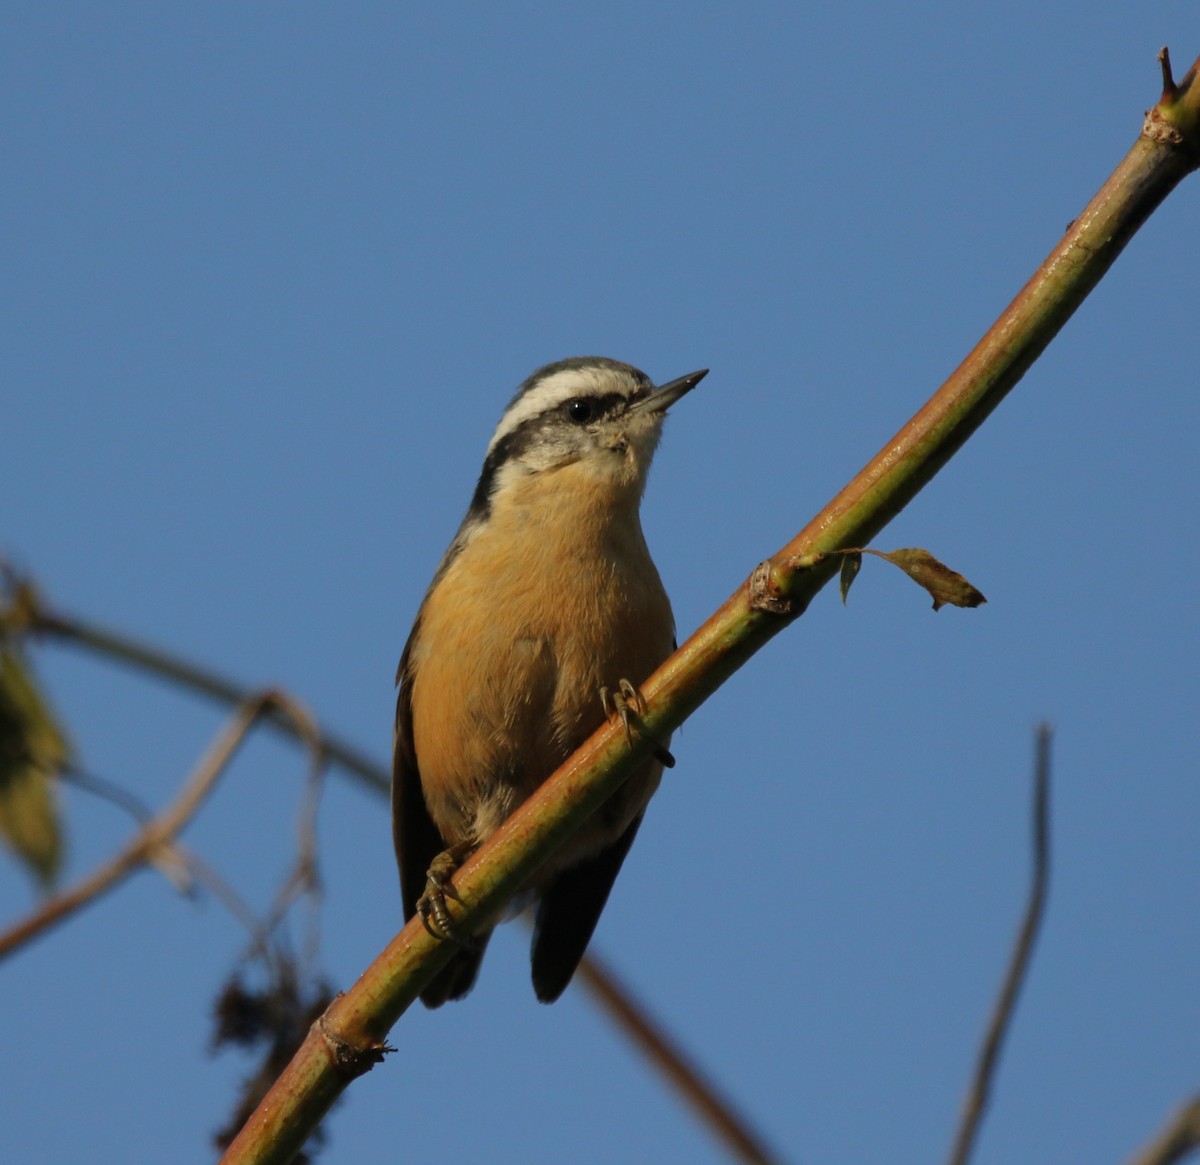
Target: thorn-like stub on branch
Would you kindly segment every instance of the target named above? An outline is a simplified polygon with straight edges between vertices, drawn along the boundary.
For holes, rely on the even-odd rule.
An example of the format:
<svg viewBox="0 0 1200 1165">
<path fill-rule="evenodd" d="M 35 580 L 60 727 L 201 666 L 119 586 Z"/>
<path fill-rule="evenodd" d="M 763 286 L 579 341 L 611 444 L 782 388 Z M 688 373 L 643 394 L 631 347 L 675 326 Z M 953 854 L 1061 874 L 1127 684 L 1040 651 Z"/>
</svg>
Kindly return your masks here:
<svg viewBox="0 0 1200 1165">
<path fill-rule="evenodd" d="M 790 615 L 794 609 L 793 601 L 782 594 L 773 576 L 772 562 L 764 559 L 753 571 L 749 580 L 749 595 L 751 608 L 772 614 L 783 615 Z"/>
<path fill-rule="evenodd" d="M 357 1047 L 330 1028 L 324 1013 L 316 1020 L 315 1027 L 331 1055 L 332 1060 L 339 1074 L 348 1080 L 352 1080 L 364 1074 L 380 1063 L 391 1049 L 384 1043 L 365 1048 Z"/>
<path fill-rule="evenodd" d="M 1197 116 L 1197 103 L 1195 89 L 1200 61 L 1196 62 L 1178 82 L 1174 79 L 1168 49 L 1164 46 L 1157 55 L 1162 71 L 1163 88 L 1159 101 L 1145 115 L 1141 136 L 1148 141 L 1173 148 L 1186 157 L 1190 169 L 1200 168 L 1200 127 Z"/>
<path fill-rule="evenodd" d="M 1173 100 L 1178 90 L 1173 79 L 1168 46 L 1164 45 L 1159 51 L 1157 58 L 1162 69 L 1163 85 L 1162 102 Z"/>
</svg>

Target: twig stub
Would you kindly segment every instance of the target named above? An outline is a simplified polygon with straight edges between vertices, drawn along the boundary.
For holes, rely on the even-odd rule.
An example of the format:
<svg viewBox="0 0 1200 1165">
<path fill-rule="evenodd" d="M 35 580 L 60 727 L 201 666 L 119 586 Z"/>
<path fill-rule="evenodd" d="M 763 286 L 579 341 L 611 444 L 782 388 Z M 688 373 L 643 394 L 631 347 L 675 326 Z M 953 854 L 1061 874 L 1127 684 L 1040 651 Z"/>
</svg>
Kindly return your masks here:
<svg viewBox="0 0 1200 1165">
<path fill-rule="evenodd" d="M 332 1061 L 340 1076 L 349 1081 L 358 1078 L 383 1061 L 387 1053 L 393 1050 L 385 1044 L 379 1044 L 364 1048 L 352 1044 L 329 1026 L 325 1012 L 312 1025 L 330 1053 Z"/>
</svg>

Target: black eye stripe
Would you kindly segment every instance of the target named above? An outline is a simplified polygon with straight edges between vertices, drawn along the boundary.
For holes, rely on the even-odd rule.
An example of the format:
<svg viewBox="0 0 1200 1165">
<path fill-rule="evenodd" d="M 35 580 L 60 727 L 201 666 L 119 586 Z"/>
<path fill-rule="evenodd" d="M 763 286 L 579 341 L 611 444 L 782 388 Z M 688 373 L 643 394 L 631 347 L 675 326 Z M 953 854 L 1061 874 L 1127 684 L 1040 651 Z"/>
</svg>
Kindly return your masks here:
<svg viewBox="0 0 1200 1165">
<path fill-rule="evenodd" d="M 571 421 L 577 424 L 584 424 L 605 415 L 615 413 L 623 409 L 631 399 L 627 394 L 617 392 L 593 396 L 573 397 L 560 406 L 561 412 Z"/>
<path fill-rule="evenodd" d="M 490 510 L 491 498 L 499 471 L 506 462 L 521 456 L 538 440 L 548 424 L 562 424 L 565 420 L 572 428 L 585 425 L 603 417 L 623 411 L 630 404 L 646 395 L 649 389 L 629 394 L 615 392 L 589 396 L 573 397 L 523 421 L 497 442 L 486 458 L 468 512 L 469 516 L 485 520 Z M 575 404 L 583 404 L 591 408 L 587 419 L 573 419 L 570 409 Z"/>
</svg>

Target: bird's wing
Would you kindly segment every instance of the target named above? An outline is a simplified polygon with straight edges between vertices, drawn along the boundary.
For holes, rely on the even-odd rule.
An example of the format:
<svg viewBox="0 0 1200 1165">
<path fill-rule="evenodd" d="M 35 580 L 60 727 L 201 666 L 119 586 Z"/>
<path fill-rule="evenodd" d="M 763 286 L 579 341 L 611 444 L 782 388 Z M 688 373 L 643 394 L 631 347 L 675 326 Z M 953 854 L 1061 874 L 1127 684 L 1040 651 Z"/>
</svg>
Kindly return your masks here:
<svg viewBox="0 0 1200 1165">
<path fill-rule="evenodd" d="M 417 902 L 424 891 L 427 872 L 432 861 L 446 846 L 428 811 L 422 790 L 413 737 L 412 702 L 413 678 L 409 670 L 411 652 L 419 624 L 410 635 L 401 657 L 397 678 L 399 688 L 395 723 L 391 796 L 393 837 L 400 874 L 404 915 L 407 921 L 417 912 Z"/>
<path fill-rule="evenodd" d="M 413 677 L 409 665 L 412 646 L 419 626 L 419 620 L 404 648 L 397 675 L 399 688 L 395 723 L 391 796 L 393 837 L 400 874 L 404 918 L 409 921 L 417 912 L 417 903 L 425 889 L 427 872 L 435 857 L 446 848 L 446 843 L 432 819 L 425 802 L 413 739 L 412 708 Z M 466 995 L 474 983 L 490 933 L 486 932 L 474 936 L 471 946 L 460 949 L 445 967 L 421 992 L 422 1001 L 431 1008 Z"/>
</svg>

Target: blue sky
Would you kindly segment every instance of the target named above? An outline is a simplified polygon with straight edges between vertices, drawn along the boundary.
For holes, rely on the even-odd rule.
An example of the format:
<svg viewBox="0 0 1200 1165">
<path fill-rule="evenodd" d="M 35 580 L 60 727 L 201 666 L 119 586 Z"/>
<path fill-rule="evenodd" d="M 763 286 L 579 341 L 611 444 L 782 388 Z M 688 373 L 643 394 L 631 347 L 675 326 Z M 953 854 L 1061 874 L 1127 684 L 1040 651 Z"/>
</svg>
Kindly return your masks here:
<svg viewBox="0 0 1200 1165">
<path fill-rule="evenodd" d="M 643 510 L 647 534 L 685 636 L 858 469 L 957 364 L 1131 145 L 1160 87 L 1155 52 L 1170 43 L 1180 75 L 1200 48 L 1194 3 L 1042 4 L 453 6 L 414 15 L 398 5 L 6 5 L 2 42 L 4 294 L 0 553 L 35 575 L 54 604 L 195 658 L 248 684 L 281 684 L 382 762 L 390 745 L 394 667 L 425 585 L 467 502 L 492 428 L 517 382 L 547 360 L 593 352 L 632 361 L 661 381 L 707 365 L 712 375 L 671 416 Z M 1043 717 L 1056 725 L 1053 888 L 1045 927 L 976 1161 L 1122 1161 L 1200 1082 L 1197 639 L 1195 258 L 1200 189 L 1194 178 L 1172 195 L 1015 393 L 877 543 L 928 546 L 988 594 L 980 611 L 940 611 L 892 569 L 868 560 L 845 610 L 831 590 L 693 716 L 605 914 L 596 944 L 792 1161 L 937 1161 L 945 1148 L 1026 892 L 1032 726 Z M 6 964 L 5 1146 L 14 1161 L 203 1161 L 246 1063 L 208 1055 L 208 1005 L 245 942 L 224 910 L 146 874 Z M 529 989 L 525 931 L 514 924 L 498 934 L 471 999 L 435 1014 L 413 1012 L 392 1032 L 399 1054 L 354 1086 L 329 1123 L 328 1162 L 724 1160 L 580 991 L 545 1009 Z M 34 655 L 87 767 L 165 805 L 223 718 L 215 709 L 61 646 Z M 334 776 L 322 808 L 323 972 L 347 986 L 399 926 L 399 898 L 383 804 Z M 297 750 L 264 737 L 250 745 L 185 839 L 263 909 L 290 856 L 303 763 Z M 112 807 L 66 792 L 70 880 L 111 854 L 130 829 Z M 35 899 L 22 871 L 0 865 L 0 917 L 17 918 Z"/>
</svg>

